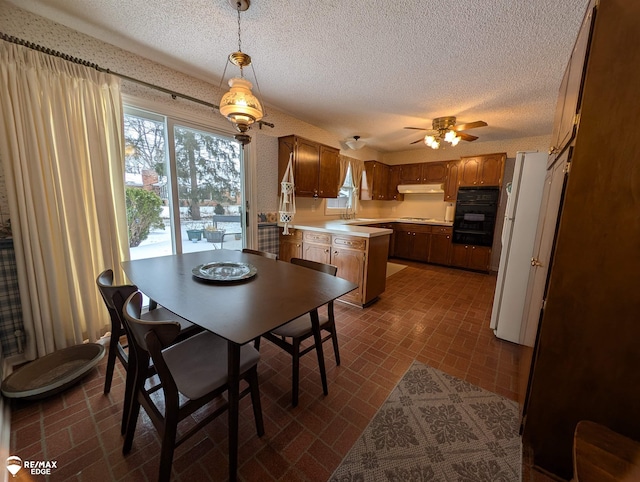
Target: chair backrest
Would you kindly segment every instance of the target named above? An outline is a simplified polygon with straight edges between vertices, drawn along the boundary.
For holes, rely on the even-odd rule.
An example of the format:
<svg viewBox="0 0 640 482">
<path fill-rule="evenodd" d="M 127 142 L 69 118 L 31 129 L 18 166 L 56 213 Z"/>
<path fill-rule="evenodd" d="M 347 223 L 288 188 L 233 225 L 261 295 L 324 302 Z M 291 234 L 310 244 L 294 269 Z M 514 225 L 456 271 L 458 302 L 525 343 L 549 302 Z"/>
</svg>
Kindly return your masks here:
<svg viewBox="0 0 640 482">
<path fill-rule="evenodd" d="M 241 252 L 246 253 L 253 254 L 265 257 L 271 259 L 276 260 L 279 258 L 276 254 L 268 252 L 250 249 L 248 248 L 244 248 Z"/>
<path fill-rule="evenodd" d="M 322 272 L 335 276 L 337 272 L 337 267 L 333 265 L 318 262 L 299 258 L 291 258 L 290 262 L 293 264 L 316 270 Z"/>
<path fill-rule="evenodd" d="M 162 348 L 173 342 L 180 332 L 180 323 L 176 321 L 145 321 L 140 319 L 142 307 L 142 292 L 136 291 L 126 299 L 123 310 L 124 320 L 131 335 L 134 338 L 133 343 L 140 349 L 149 352 L 148 339 L 148 333 L 153 332 L 159 341 Z"/>
<path fill-rule="evenodd" d="M 130 295 L 138 290 L 135 285 L 113 285 L 114 274 L 112 269 L 107 269 L 99 274 L 96 280 L 96 283 L 110 315 L 112 324 L 112 333 L 117 336 L 122 326 L 122 311 L 126 300 Z"/>
</svg>

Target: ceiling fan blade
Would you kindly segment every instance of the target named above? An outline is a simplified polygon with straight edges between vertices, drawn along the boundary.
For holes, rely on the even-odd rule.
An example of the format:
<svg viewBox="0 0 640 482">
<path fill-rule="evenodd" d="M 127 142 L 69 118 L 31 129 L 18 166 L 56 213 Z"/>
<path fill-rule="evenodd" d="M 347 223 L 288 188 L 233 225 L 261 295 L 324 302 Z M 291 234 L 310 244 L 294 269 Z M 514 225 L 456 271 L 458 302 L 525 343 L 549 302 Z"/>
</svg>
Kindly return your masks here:
<svg viewBox="0 0 640 482">
<path fill-rule="evenodd" d="M 424 138 L 422 138 L 418 140 L 410 143 L 410 145 L 417 144 L 417 143 L 424 142 Z"/>
<path fill-rule="evenodd" d="M 430 129 L 424 128 L 412 127 L 404 127 L 404 129 L 422 130 L 432 130 Z"/>
<path fill-rule="evenodd" d="M 457 136 L 459 136 L 462 140 L 470 142 L 475 140 L 479 138 L 478 137 L 462 132 L 457 132 Z"/>
<path fill-rule="evenodd" d="M 485 126 L 489 125 L 486 122 L 482 121 L 476 121 L 474 122 L 473 122 L 457 125 L 453 127 L 453 130 L 457 132 Z"/>
</svg>

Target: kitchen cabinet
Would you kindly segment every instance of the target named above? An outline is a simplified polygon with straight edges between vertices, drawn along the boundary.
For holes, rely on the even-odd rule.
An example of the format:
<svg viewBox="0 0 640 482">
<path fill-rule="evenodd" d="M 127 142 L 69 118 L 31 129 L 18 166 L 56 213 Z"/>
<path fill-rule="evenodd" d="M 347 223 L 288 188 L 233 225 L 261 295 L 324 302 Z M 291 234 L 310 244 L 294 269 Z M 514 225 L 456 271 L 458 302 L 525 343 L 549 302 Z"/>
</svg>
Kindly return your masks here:
<svg viewBox="0 0 640 482">
<path fill-rule="evenodd" d="M 365 170 L 366 174 L 368 191 L 361 192 L 361 200 L 388 200 L 388 182 L 390 170 L 388 165 L 375 161 L 365 161 Z"/>
<path fill-rule="evenodd" d="M 429 254 L 431 231 L 431 226 L 418 224 L 404 223 L 397 223 L 394 229 L 394 255 L 395 257 L 419 261 L 427 262 L 429 258 Z"/>
<path fill-rule="evenodd" d="M 434 183 L 435 184 L 443 183 L 446 181 L 447 173 L 447 161 L 442 161 L 438 162 L 428 162 L 423 164 L 422 175 L 422 183 L 430 184 Z"/>
<path fill-rule="evenodd" d="M 452 242 L 451 240 L 452 236 L 452 227 L 436 226 L 432 226 L 432 230 L 431 234 L 430 243 L 429 255 L 428 259 L 429 263 L 445 265 L 446 266 L 450 265 Z"/>
<path fill-rule="evenodd" d="M 444 200 L 448 202 L 454 202 L 457 197 L 458 184 L 458 180 L 460 168 L 460 161 L 457 160 L 447 161 L 447 174 L 446 179 L 444 183 Z"/>
<path fill-rule="evenodd" d="M 422 163 L 414 163 L 410 164 L 404 164 L 400 165 L 400 184 L 417 184 L 421 183 L 422 175 Z"/>
<path fill-rule="evenodd" d="M 331 235 L 328 233 L 324 233 L 305 231 L 303 233 L 303 257 L 304 259 L 318 262 L 326 264 L 331 264 Z"/>
<path fill-rule="evenodd" d="M 401 170 L 401 165 L 394 165 L 389 167 L 389 175 L 387 183 L 387 200 L 404 200 L 404 194 L 399 193 L 397 188 L 399 184 L 401 184 L 400 180 Z"/>
<path fill-rule="evenodd" d="M 489 186 L 501 186 L 506 156 L 505 152 L 487 155 L 470 157 L 464 157 L 459 161 L 458 184 L 459 187 Z"/>
<path fill-rule="evenodd" d="M 293 152 L 293 162 L 296 196 L 305 197 L 337 198 L 340 184 L 339 150 L 298 136 L 291 135 L 279 138 L 278 171 L 278 183 L 282 180 L 290 157 L 290 153 Z"/>
<path fill-rule="evenodd" d="M 552 143 L 549 152 L 554 155 L 549 158 L 549 165 L 563 152 L 575 135 L 579 119 L 583 80 L 586 66 L 586 59 L 590 36 L 594 19 L 593 11 L 589 10 L 585 16 L 571 55 L 564 74 L 559 92 L 554 121 L 554 127 L 552 135 Z"/>
<path fill-rule="evenodd" d="M 491 253 L 491 248 L 489 247 L 460 244 L 452 244 L 451 251 L 451 266 L 475 270 L 488 272 L 489 268 Z"/>
<path fill-rule="evenodd" d="M 291 228 L 289 229 L 290 235 L 282 235 L 282 228 L 280 228 L 279 259 L 283 261 L 290 262 L 291 258 L 303 258 L 302 243 L 302 231 Z"/>
<path fill-rule="evenodd" d="M 436 162 L 430 162 L 406 164 L 400 165 L 400 184 L 434 184 L 443 183 L 446 181 L 447 173 L 447 161 L 440 161 Z"/>
<path fill-rule="evenodd" d="M 331 263 L 338 268 L 337 276 L 357 284 L 358 288 L 343 296 L 341 300 L 361 305 L 364 291 L 364 281 L 366 254 L 366 240 L 353 238 L 344 236 L 334 236 L 331 254 Z"/>
<path fill-rule="evenodd" d="M 640 364 L 638 308 L 640 304 L 640 258 L 638 254 L 640 198 L 638 115 L 638 86 L 640 82 L 640 28 L 640 2 L 617 0 L 595 0 L 590 3 L 580 36 L 589 37 L 579 110 L 580 118 L 573 137 L 563 150 L 569 162 L 566 172 L 557 171 L 558 183 L 565 183 L 555 215 L 557 224 L 549 230 L 551 258 L 542 301 L 523 421 L 523 445 L 532 455 L 533 465 L 566 481 L 573 476 L 572 449 L 576 425 L 582 420 L 595 421 L 633 440 L 640 440 L 640 418 L 638 414 L 640 383 L 638 368 Z M 563 153 L 552 153 L 551 170 L 566 157 Z"/>
</svg>

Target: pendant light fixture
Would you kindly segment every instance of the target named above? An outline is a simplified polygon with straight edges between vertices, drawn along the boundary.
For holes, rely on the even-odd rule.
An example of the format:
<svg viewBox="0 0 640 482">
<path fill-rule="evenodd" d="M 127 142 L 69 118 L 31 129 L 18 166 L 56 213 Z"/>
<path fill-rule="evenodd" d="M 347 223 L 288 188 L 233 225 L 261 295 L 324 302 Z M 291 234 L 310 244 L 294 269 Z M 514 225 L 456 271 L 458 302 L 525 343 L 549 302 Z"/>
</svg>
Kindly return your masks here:
<svg viewBox="0 0 640 482">
<path fill-rule="evenodd" d="M 250 142 L 251 138 L 247 133 L 253 123 L 261 120 L 264 114 L 261 103 L 252 92 L 252 83 L 244 77 L 244 68 L 251 65 L 251 56 L 241 51 L 241 31 L 240 12 L 248 9 L 250 5 L 250 0 L 229 0 L 230 5 L 237 10 L 238 18 L 238 51 L 231 53 L 227 61 L 240 68 L 240 76 L 231 78 L 228 82 L 230 90 L 222 96 L 219 109 L 221 114 L 233 123 L 239 133 L 234 138 L 244 146 Z M 259 92 L 255 71 L 252 66 L 254 78 Z M 222 84 L 226 72 L 227 63 L 221 80 Z"/>
</svg>

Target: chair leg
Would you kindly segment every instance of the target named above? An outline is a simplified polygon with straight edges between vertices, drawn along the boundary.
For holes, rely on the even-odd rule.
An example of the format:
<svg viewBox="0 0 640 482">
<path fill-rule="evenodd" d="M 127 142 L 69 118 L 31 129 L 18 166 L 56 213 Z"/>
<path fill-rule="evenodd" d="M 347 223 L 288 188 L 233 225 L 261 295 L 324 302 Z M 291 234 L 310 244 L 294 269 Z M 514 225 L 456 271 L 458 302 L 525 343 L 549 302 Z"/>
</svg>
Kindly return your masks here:
<svg viewBox="0 0 640 482">
<path fill-rule="evenodd" d="M 127 426 L 125 434 L 125 440 L 123 446 L 123 454 L 128 454 L 131 450 L 140 408 L 140 400 L 139 402 L 140 391 L 144 389 L 144 385 L 145 381 L 144 377 L 135 374 L 134 377 L 133 390 L 131 394 L 131 401 L 128 416 L 126 423 Z M 142 377 L 142 381 L 138 379 Z"/>
<path fill-rule="evenodd" d="M 259 351 L 261 339 L 261 337 L 259 336 L 254 339 L 254 348 L 258 351 Z"/>
<path fill-rule="evenodd" d="M 178 418 L 177 417 L 177 410 L 171 410 L 167 407 L 164 430 L 164 434 L 162 438 L 162 445 L 160 459 L 158 482 L 169 482 L 171 477 L 171 471 L 176 439 Z"/>
<path fill-rule="evenodd" d="M 333 322 L 329 328 L 331 335 L 334 352 L 337 367 L 338 366 L 340 365 L 340 357 L 337 336 L 337 331 L 334 323 Z"/>
<path fill-rule="evenodd" d="M 119 339 L 119 335 L 112 330 L 109 346 L 107 364 L 105 376 L 104 390 L 104 394 L 108 394 L 110 391 L 115 365 L 115 361 L 117 356 Z"/>
<path fill-rule="evenodd" d="M 313 310 L 311 314 L 313 330 L 313 335 L 315 343 L 315 350 L 317 355 L 319 368 L 323 390 L 324 395 L 328 395 L 328 389 L 324 359 L 322 338 L 320 330 L 317 310 Z"/>
<path fill-rule="evenodd" d="M 135 375 L 137 371 L 137 361 L 133 352 L 131 350 L 128 364 L 125 382 L 125 389 L 123 405 L 123 411 L 121 425 L 121 434 L 125 435 L 129 421 L 129 417 L 131 412 L 131 408 L 135 387 Z M 148 367 L 148 360 L 146 360 L 147 365 Z"/>
<path fill-rule="evenodd" d="M 258 379 L 257 370 L 257 366 L 254 366 L 250 371 L 247 377 L 247 380 L 250 386 L 252 403 L 255 422 L 256 423 L 257 435 L 260 437 L 264 435 L 264 426 L 262 413 Z"/>
<path fill-rule="evenodd" d="M 300 355 L 299 356 L 300 348 L 300 340 L 297 338 L 293 338 L 292 343 L 293 347 L 292 354 L 292 406 L 295 407 L 298 405 L 299 375 Z"/>
</svg>

